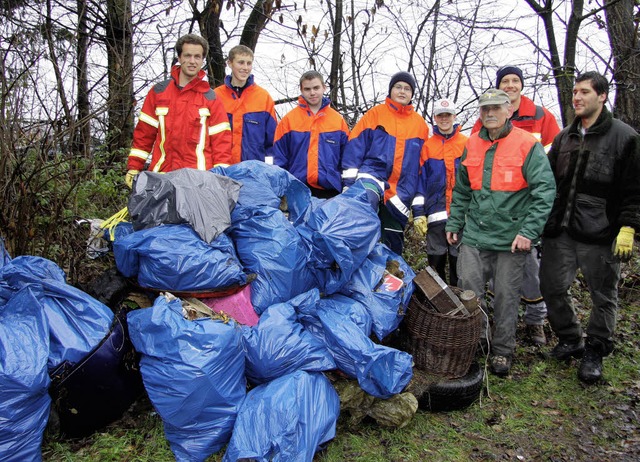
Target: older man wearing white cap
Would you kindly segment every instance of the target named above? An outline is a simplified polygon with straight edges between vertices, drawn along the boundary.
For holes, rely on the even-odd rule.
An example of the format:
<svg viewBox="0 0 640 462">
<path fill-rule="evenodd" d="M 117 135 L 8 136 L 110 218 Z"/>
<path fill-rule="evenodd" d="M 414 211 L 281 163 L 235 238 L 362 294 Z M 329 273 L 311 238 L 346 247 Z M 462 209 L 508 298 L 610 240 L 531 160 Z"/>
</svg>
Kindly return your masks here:
<svg viewBox="0 0 640 462">
<path fill-rule="evenodd" d="M 461 133 L 459 125 L 455 123 L 456 111 L 455 103 L 448 99 L 441 99 L 435 102 L 433 110 L 433 136 L 426 141 L 426 157 L 423 164 L 417 194 L 413 202 L 414 227 L 418 234 L 426 238 L 426 247 L 429 265 L 435 269 L 443 280 L 447 280 L 445 271 L 448 258 L 449 261 L 449 276 L 448 281 L 450 285 L 458 286 L 456 266 L 458 252 L 457 247 L 449 245 L 446 239 L 445 228 L 449 212 L 453 187 L 461 156 L 468 138 Z"/>
<path fill-rule="evenodd" d="M 538 241 L 554 201 L 556 189 L 554 177 L 543 147 L 533 135 L 512 125 L 510 121 L 513 111 L 509 95 L 502 90 L 490 89 L 479 98 L 480 117 L 483 126 L 480 131 L 471 135 L 465 148 L 453 193 L 450 214 L 446 227 L 447 241 L 453 245 L 459 243 L 459 233 L 464 228 L 458 259 L 459 287 L 482 294 L 488 281 L 494 279 L 494 320 L 491 343 L 491 372 L 502 377 L 509 373 L 516 344 L 516 328 L 524 262 L 533 245 Z"/>
</svg>

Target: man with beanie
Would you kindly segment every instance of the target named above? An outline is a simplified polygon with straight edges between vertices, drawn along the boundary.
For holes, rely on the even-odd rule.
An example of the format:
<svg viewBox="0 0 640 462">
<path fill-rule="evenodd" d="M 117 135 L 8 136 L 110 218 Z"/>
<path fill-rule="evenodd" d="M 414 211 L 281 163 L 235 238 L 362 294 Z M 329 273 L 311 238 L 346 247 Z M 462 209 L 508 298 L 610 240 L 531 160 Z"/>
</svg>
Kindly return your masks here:
<svg viewBox="0 0 640 462">
<path fill-rule="evenodd" d="M 426 237 L 426 246 L 429 265 L 435 269 L 443 280 L 447 280 L 445 269 L 448 258 L 449 268 L 449 284 L 456 287 L 458 283 L 456 267 L 458 248 L 447 243 L 445 232 L 445 227 L 449 213 L 453 188 L 461 157 L 468 137 L 461 133 L 459 124 L 455 124 L 456 108 L 454 101 L 442 98 L 434 104 L 433 115 L 434 122 L 433 135 L 426 141 L 426 155 L 419 180 L 418 193 L 413 202 L 414 228 L 422 237 Z"/>
<path fill-rule="evenodd" d="M 482 294 L 488 281 L 494 280 L 494 320 L 491 341 L 491 372 L 502 377 L 509 373 L 516 344 L 515 338 L 518 315 L 518 302 L 526 257 L 540 237 L 555 196 L 555 181 L 542 145 L 529 133 L 512 125 L 510 121 L 513 110 L 509 96 L 502 90 L 490 89 L 479 98 L 480 117 L 484 128 L 470 136 L 465 148 L 454 188 L 449 217 L 445 228 L 448 244 L 455 245 L 460 242 L 460 231 L 464 228 L 458 259 L 459 288 Z"/>
<path fill-rule="evenodd" d="M 367 111 L 351 132 L 342 160 L 342 180 L 343 188 L 348 187 L 357 180 L 362 180 L 366 188 L 379 198 L 381 204 L 379 208 L 383 242 L 398 255 L 402 255 L 404 244 L 404 229 L 408 220 L 411 205 L 417 190 L 419 173 L 424 146 L 429 134 L 429 129 L 423 118 L 414 111 L 411 101 L 415 91 L 415 79 L 407 72 L 398 72 L 392 76 L 389 85 L 389 93 L 384 103 L 376 106 Z"/>
<path fill-rule="evenodd" d="M 574 357 L 581 358 L 577 377 L 586 384 L 600 381 L 602 374 L 602 359 L 613 351 L 621 260 L 628 261 L 632 255 L 635 234 L 640 228 L 640 141 L 638 133 L 630 126 L 614 118 L 605 105 L 610 85 L 604 76 L 596 72 L 587 72 L 577 77 L 573 90 L 574 121 L 555 138 L 549 153 L 549 160 L 556 179 L 558 193 L 544 230 L 543 253 L 540 275 L 541 289 L 549 308 L 549 322 L 559 342 L 550 355 L 562 361 Z M 574 309 L 569 290 L 579 268 L 582 272 L 591 296 L 592 306 L 584 341 L 582 327 Z"/>
<path fill-rule="evenodd" d="M 560 131 L 555 117 L 546 109 L 541 106 L 535 105 L 533 101 L 522 94 L 524 80 L 522 71 L 518 66 L 507 65 L 498 69 L 496 76 L 496 88 L 503 90 L 508 94 L 514 110 L 511 120 L 513 126 L 523 129 L 534 135 L 544 147 L 548 151 L 554 138 Z M 538 249 L 534 248 L 529 256 L 525 265 L 521 296 L 521 300 L 525 305 L 524 321 L 526 326 L 526 334 L 529 340 L 536 345 L 546 345 L 546 337 L 543 326 L 547 313 L 547 309 L 539 288 L 539 276 L 540 258 Z M 474 126 L 472 132 L 478 131 L 482 125 L 479 119 Z"/>
</svg>

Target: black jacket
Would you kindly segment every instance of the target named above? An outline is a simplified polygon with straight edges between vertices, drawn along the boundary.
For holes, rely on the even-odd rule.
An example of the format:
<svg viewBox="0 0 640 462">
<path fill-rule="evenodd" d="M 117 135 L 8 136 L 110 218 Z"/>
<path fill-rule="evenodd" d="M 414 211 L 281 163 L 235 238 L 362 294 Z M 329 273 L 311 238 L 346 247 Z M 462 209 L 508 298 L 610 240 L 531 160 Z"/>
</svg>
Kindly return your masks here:
<svg viewBox="0 0 640 462">
<path fill-rule="evenodd" d="M 614 118 L 605 106 L 596 121 L 583 136 L 580 131 L 580 119 L 576 118 L 571 125 L 560 132 L 556 137 L 549 152 L 549 159 L 557 184 L 556 198 L 544 231 L 544 236 L 551 237 L 558 236 L 564 229 L 576 241 L 594 244 L 611 244 L 617 235 L 621 226 L 630 226 L 640 232 L 640 139 L 637 132 L 624 123 Z"/>
</svg>

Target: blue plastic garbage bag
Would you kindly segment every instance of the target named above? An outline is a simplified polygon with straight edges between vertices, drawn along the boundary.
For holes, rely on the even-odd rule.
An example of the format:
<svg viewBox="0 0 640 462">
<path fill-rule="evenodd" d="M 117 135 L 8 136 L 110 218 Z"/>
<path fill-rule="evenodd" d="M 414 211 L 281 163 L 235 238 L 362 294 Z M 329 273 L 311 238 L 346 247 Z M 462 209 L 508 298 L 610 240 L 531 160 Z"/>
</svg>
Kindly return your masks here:
<svg viewBox="0 0 640 462">
<path fill-rule="evenodd" d="M 377 338 L 381 340 L 397 329 L 406 312 L 414 289 L 413 280 L 415 273 L 402 257 L 392 251 L 382 243 L 377 243 L 373 250 L 345 286 L 341 289 L 341 293 L 361 302 L 370 313 L 373 323 L 373 330 Z M 388 272 L 387 268 L 392 269 L 395 275 Z"/>
<path fill-rule="evenodd" d="M 304 304 L 311 312 L 319 301 L 319 292 L 315 289 L 298 296 L 286 303 L 281 303 L 273 305 L 263 312 L 257 325 L 252 328 L 245 328 L 243 337 L 246 353 L 246 376 L 252 384 L 261 384 L 299 370 L 312 371 L 334 370 L 336 366 L 330 353 L 324 344 L 304 329 L 297 318 L 296 308 Z"/>
<path fill-rule="evenodd" d="M 241 331 L 234 322 L 226 323 L 208 318 L 189 320 L 183 317 L 181 299 L 167 300 L 161 295 L 150 308 L 135 310 L 128 314 L 128 323 L 131 340 L 137 351 L 141 353 L 140 367 L 145 387 L 151 401 L 164 423 L 165 434 L 177 461 L 203 461 L 212 454 L 218 451 L 230 440 L 236 416 L 246 394 L 246 383 Z"/>
<path fill-rule="evenodd" d="M 310 190 L 305 184 L 301 182 L 287 171 L 277 166 L 267 164 L 261 161 L 249 160 L 226 167 L 216 167 L 210 170 L 214 173 L 227 176 L 242 184 L 237 204 L 252 208 L 259 208 L 268 207 L 278 209 L 284 196 L 288 204 L 289 219 L 295 226 L 305 220 L 313 202 Z"/>
<path fill-rule="evenodd" d="M 25 287 L 13 295 L 7 304 L 0 307 L 0 404 L 0 460 L 7 462 L 41 461 L 41 446 L 44 430 L 48 420 L 51 401 L 48 391 L 50 381 L 47 369 L 47 363 L 49 348 L 49 337 L 46 319 L 37 295 L 33 293 L 30 287 Z"/>
<path fill-rule="evenodd" d="M 237 418 L 232 437 L 223 459 L 224 462 L 235 462 L 241 460 L 250 460 L 260 462 L 310 462 L 321 445 L 334 437 L 340 405 L 337 393 L 327 378 L 321 373 L 310 373 L 298 371 L 255 388 L 248 393 Z"/>
<path fill-rule="evenodd" d="M 111 242 L 116 241 L 134 232 L 133 225 L 131 222 L 118 222 L 113 228 L 109 228 L 105 230 L 105 239 Z"/>
<path fill-rule="evenodd" d="M 353 274 L 367 257 L 380 237 L 380 220 L 365 199 L 366 195 L 361 183 L 357 183 L 348 190 L 362 191 L 360 196 L 341 194 L 323 202 L 313 209 L 305 223 L 297 227 L 298 232 L 309 244 L 312 250 L 309 265 L 323 293 L 330 294 L 335 293 L 348 282 Z"/>
<path fill-rule="evenodd" d="M 166 290 L 185 291 L 210 290 L 245 284 L 248 279 L 237 257 L 233 243 L 226 234 L 222 234 L 209 244 L 202 240 L 189 225 L 164 225 L 135 232 L 118 239 L 114 243 L 114 254 L 118 270 L 126 277 L 137 277 L 138 283 L 142 287 Z"/>
<path fill-rule="evenodd" d="M 307 266 L 309 249 L 296 230 L 280 210 L 268 207 L 256 208 L 237 205 L 232 214 L 232 226 L 230 234 L 235 244 L 241 262 L 246 270 L 257 275 L 256 279 L 251 284 L 251 301 L 256 312 L 260 314 L 271 305 L 287 301 L 315 286 L 315 279 Z"/>
<path fill-rule="evenodd" d="M 114 314 L 107 306 L 80 290 L 64 282 L 64 272 L 54 263 L 41 257 L 23 256 L 15 258 L 0 271 L 0 277 L 12 291 L 17 291 L 29 284 L 36 285 L 34 289 L 42 292 L 40 299 L 46 317 L 50 335 L 50 347 L 48 365 L 50 372 L 66 362 L 70 367 L 79 362 L 99 344 L 109 331 L 113 322 Z"/>
<path fill-rule="evenodd" d="M 327 345 L 333 356 L 338 369 L 353 378 L 357 379 L 360 386 L 364 391 L 378 398 L 386 399 L 402 391 L 412 378 L 413 372 L 412 366 L 413 360 L 410 354 L 372 342 L 359 325 L 350 318 L 346 318 L 343 312 L 330 303 L 318 306 L 315 312 L 309 311 L 301 313 L 300 320 L 306 328 Z M 303 305 L 300 310 L 306 310 Z"/>
</svg>

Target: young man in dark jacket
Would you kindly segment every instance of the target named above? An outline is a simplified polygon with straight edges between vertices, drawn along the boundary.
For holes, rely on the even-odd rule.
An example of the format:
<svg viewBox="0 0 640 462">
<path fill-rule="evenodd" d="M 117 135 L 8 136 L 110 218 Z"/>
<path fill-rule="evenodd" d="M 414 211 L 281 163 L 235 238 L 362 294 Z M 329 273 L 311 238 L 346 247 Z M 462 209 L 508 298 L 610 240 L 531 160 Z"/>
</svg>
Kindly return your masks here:
<svg viewBox="0 0 640 462">
<path fill-rule="evenodd" d="M 578 371 L 579 379 L 587 383 L 597 382 L 602 376 L 602 358 L 612 352 L 617 306 L 617 285 L 620 274 L 620 261 L 629 260 L 633 248 L 634 234 L 640 227 L 640 145 L 638 134 L 629 126 L 613 117 L 605 106 L 609 88 L 607 78 L 595 72 L 587 72 L 577 77 L 573 92 L 573 101 L 576 119 L 556 137 L 549 153 L 549 158 L 557 184 L 557 195 L 544 231 L 543 252 L 540 275 L 542 293 L 547 304 L 550 324 L 560 341 L 550 355 L 562 361 L 573 356 L 582 358 Z M 593 307 L 586 331 L 586 347 L 581 326 L 573 306 L 569 289 L 579 267 L 591 294 Z"/>
</svg>

